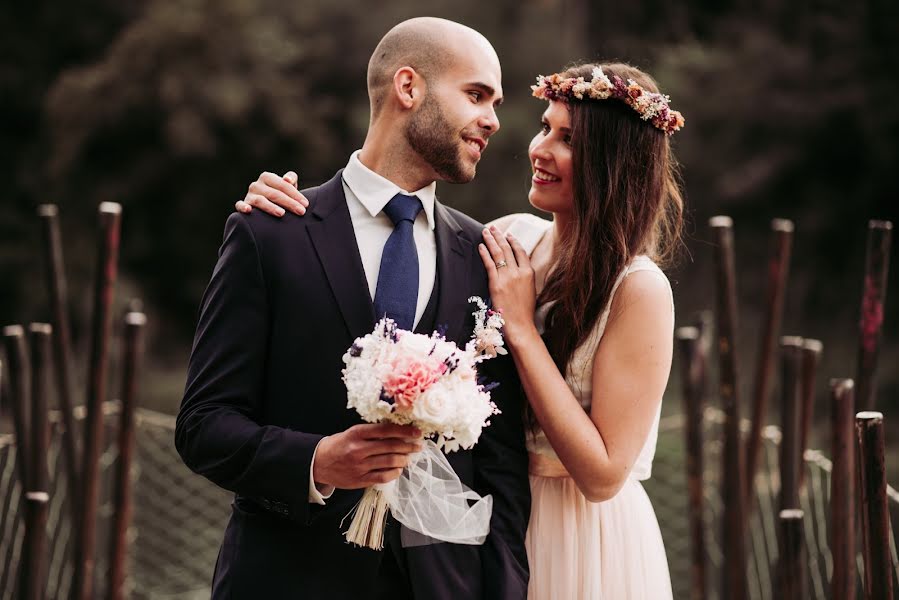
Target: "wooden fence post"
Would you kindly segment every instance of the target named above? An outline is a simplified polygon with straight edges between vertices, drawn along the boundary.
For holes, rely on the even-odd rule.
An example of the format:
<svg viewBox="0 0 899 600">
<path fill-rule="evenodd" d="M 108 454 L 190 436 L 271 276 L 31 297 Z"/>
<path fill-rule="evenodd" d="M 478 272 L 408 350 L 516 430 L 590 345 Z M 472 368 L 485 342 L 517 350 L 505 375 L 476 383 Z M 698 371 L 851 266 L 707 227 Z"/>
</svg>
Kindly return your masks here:
<svg viewBox="0 0 899 600">
<path fill-rule="evenodd" d="M 822 342 L 814 339 L 805 339 L 802 348 L 801 379 L 800 387 L 801 409 L 799 424 L 799 485 L 801 490 L 804 485 L 806 473 L 803 460 L 804 452 L 809 446 L 810 431 L 814 413 L 815 383 L 819 363 L 823 348 Z"/>
<path fill-rule="evenodd" d="M 106 388 L 109 336 L 114 288 L 117 276 L 117 265 L 120 236 L 121 208 L 119 204 L 104 202 L 99 206 L 100 233 L 94 298 L 92 332 L 87 395 L 87 417 L 85 421 L 82 469 L 82 497 L 79 506 L 81 513 L 77 529 L 78 534 L 74 554 L 76 561 L 72 593 L 73 600 L 91 600 L 94 596 L 93 592 L 96 545 L 96 522 L 99 497 L 99 460 L 103 446 L 104 423 L 103 406 L 106 399 Z"/>
<path fill-rule="evenodd" d="M 686 456 L 689 520 L 691 547 L 691 599 L 696 600 L 704 600 L 706 596 L 706 556 L 704 533 L 703 508 L 702 408 L 704 384 L 701 354 L 700 331 L 695 327 L 682 327 L 675 332 L 679 350 L 685 409 Z"/>
<path fill-rule="evenodd" d="M 725 416 L 724 431 L 724 445 L 722 457 L 723 544 L 726 549 L 724 573 L 722 579 L 721 597 L 731 600 L 745 600 L 748 592 L 746 570 L 747 566 L 745 493 L 744 489 L 746 481 L 740 429 L 740 416 L 738 396 L 737 347 L 737 311 L 733 224 L 731 217 L 717 216 L 709 220 L 716 243 L 716 310 L 719 362 L 719 394 Z"/>
<path fill-rule="evenodd" d="M 118 435 L 119 454 L 114 485 L 114 507 L 112 533 L 110 546 L 107 600 L 122 600 L 125 596 L 124 584 L 126 579 L 127 565 L 127 534 L 131 516 L 131 491 L 130 470 L 134 451 L 135 439 L 134 413 L 136 406 L 137 379 L 141 352 L 142 335 L 146 320 L 144 313 L 130 312 L 125 316 L 125 342 L 123 366 L 124 370 L 122 384 L 120 424 Z"/>
<path fill-rule="evenodd" d="M 803 524 L 804 512 L 799 509 L 786 509 L 779 512 L 779 529 L 780 549 L 776 577 L 776 592 L 775 597 L 779 600 L 805 600 L 805 565 L 803 537 Z"/>
<path fill-rule="evenodd" d="M 861 412 L 856 415 L 856 429 L 858 445 L 864 561 L 865 571 L 865 598 L 869 600 L 893 600 L 893 575 L 889 541 L 890 531 L 890 520 L 887 501 L 887 487 L 885 469 L 883 415 L 877 412 Z"/>
<path fill-rule="evenodd" d="M 864 410 L 873 410 L 876 402 L 875 393 L 875 379 L 884 315 L 892 230 L 892 223 L 888 221 L 877 221 L 871 220 L 869 226 L 860 320 L 859 326 L 860 330 L 856 380 L 857 392 L 856 396 L 857 406 Z"/>
<path fill-rule="evenodd" d="M 47 461 L 49 442 L 49 428 L 47 396 L 51 370 L 51 328 L 50 324 L 32 323 L 29 327 L 32 375 L 31 382 L 31 398 L 30 435 L 27 485 L 25 489 L 25 533 L 22 549 L 21 597 L 26 600 L 44 600 L 48 549 L 47 526 L 49 495 L 49 477 Z"/>
<path fill-rule="evenodd" d="M 802 356 L 803 338 L 794 336 L 786 336 L 781 339 L 782 380 L 781 389 L 782 400 L 781 407 L 781 430 L 782 434 L 779 465 L 781 488 L 779 510 L 799 508 L 799 473 L 801 461 L 801 452 L 799 448 L 800 390 L 800 375 Z"/>
<path fill-rule="evenodd" d="M 831 583 L 832 598 L 856 599 L 856 513 L 855 509 L 856 487 L 856 473 L 854 427 L 854 382 L 850 379 L 835 379 L 830 381 L 831 395 L 831 450 L 832 458 L 831 489 L 831 503 L 830 544 L 833 560 L 833 575 Z"/>
<path fill-rule="evenodd" d="M 29 424 L 31 372 L 24 327 L 20 325 L 11 325 L 3 328 L 4 345 L 7 361 L 7 366 L 14 432 L 16 444 L 16 460 L 19 479 L 23 490 L 27 490 L 29 473 L 28 466 L 28 448 L 30 444 Z"/>
<path fill-rule="evenodd" d="M 38 207 L 38 214 L 41 220 L 45 252 L 46 276 L 52 316 L 54 361 L 59 408 L 62 418 L 62 445 L 66 470 L 67 497 L 73 521 L 78 517 L 77 501 L 80 496 L 78 489 L 79 479 L 77 432 L 73 415 L 74 399 L 71 371 L 73 366 L 67 298 L 67 288 L 63 257 L 63 251 L 57 206 L 52 204 L 43 204 Z"/>
<path fill-rule="evenodd" d="M 793 221 L 782 219 L 774 219 L 771 224 L 772 235 L 768 265 L 768 276 L 766 290 L 765 310 L 753 384 L 751 427 L 749 436 L 746 443 L 746 509 L 749 514 L 754 504 L 753 500 L 754 482 L 761 445 L 761 434 L 767 416 L 768 402 L 770 394 L 770 381 L 773 374 L 778 337 L 781 325 L 785 294 L 787 285 L 794 226 Z"/>
</svg>

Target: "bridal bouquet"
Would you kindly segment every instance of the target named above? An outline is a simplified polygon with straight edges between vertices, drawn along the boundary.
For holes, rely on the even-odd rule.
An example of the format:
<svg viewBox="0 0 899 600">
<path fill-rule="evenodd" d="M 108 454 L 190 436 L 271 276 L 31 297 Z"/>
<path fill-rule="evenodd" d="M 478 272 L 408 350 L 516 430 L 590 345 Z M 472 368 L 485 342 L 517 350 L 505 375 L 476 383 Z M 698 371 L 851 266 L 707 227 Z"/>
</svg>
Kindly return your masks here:
<svg viewBox="0 0 899 600">
<path fill-rule="evenodd" d="M 443 453 L 474 447 L 491 416 L 500 412 L 490 398 L 491 385 L 482 383 L 477 376 L 477 364 L 499 354 L 506 354 L 501 333 L 503 322 L 500 313 L 490 310 L 479 296 L 468 299 L 476 304 L 474 337 L 462 349 L 438 332 L 429 335 L 417 334 L 400 329 L 388 318 L 382 319 L 371 333 L 356 340 L 344 356 L 343 380 L 348 391 L 348 407 L 356 410 L 365 421 L 413 425 L 428 439 L 421 451 L 410 456 L 410 463 L 397 480 L 367 488 L 357 506 L 346 537 L 350 543 L 381 550 L 388 509 L 405 527 L 402 532 L 404 546 L 422 545 L 439 541 L 468 544 L 482 544 L 489 530 L 492 501 L 490 496 L 482 497 L 462 484 Z"/>
</svg>

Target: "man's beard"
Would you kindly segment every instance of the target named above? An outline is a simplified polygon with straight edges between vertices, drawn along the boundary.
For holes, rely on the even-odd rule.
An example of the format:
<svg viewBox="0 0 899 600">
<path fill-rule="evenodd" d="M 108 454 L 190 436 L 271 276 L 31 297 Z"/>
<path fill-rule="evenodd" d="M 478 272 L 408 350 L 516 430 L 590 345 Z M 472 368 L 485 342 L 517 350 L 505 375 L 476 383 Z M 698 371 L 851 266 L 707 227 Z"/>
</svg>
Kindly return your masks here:
<svg viewBox="0 0 899 600">
<path fill-rule="evenodd" d="M 442 180 L 452 183 L 466 183 L 474 179 L 475 169 L 468 171 L 460 153 L 460 142 L 461 136 L 448 122 L 438 101 L 429 94 L 426 95 L 420 108 L 413 114 L 406 127 L 405 136 L 412 149 L 426 162 L 432 167 Z"/>
</svg>

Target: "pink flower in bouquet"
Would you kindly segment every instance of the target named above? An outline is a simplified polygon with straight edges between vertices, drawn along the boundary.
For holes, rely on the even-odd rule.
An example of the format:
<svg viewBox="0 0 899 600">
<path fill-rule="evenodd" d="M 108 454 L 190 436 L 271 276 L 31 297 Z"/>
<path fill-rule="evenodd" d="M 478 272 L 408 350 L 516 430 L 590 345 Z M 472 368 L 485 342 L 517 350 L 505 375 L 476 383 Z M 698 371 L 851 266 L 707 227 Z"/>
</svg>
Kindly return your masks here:
<svg viewBox="0 0 899 600">
<path fill-rule="evenodd" d="M 394 371 L 386 377 L 384 384 L 384 395 L 394 400 L 398 410 L 405 412 L 411 410 L 415 400 L 442 376 L 447 371 L 447 366 L 443 362 L 413 360 L 404 365 L 394 364 Z"/>
</svg>

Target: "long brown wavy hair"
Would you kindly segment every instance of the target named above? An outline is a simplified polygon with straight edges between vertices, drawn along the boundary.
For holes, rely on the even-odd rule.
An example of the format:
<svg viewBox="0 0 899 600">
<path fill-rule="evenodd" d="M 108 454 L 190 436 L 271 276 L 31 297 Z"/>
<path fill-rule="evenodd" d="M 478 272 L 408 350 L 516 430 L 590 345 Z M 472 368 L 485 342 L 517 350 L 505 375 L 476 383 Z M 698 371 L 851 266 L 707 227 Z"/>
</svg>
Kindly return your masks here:
<svg viewBox="0 0 899 600">
<path fill-rule="evenodd" d="M 573 219 L 564 239 L 556 241 L 554 263 L 537 303 L 554 302 L 547 315 L 546 340 L 550 353 L 563 375 L 575 350 L 585 341 L 609 301 L 616 278 L 635 256 L 645 254 L 661 265 L 669 264 L 679 246 L 683 217 L 683 201 L 676 162 L 671 152 L 669 136 L 645 121 L 623 102 L 612 100 L 586 100 L 569 102 L 570 111 L 573 179 Z M 608 77 L 616 75 L 624 80 L 633 79 L 647 91 L 658 92 L 658 85 L 649 75 L 627 64 L 580 64 L 567 69 L 562 76 L 592 78 L 592 70 L 599 65 Z"/>
</svg>

